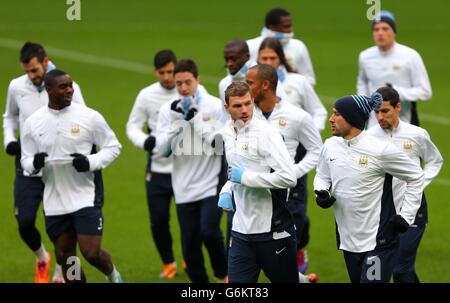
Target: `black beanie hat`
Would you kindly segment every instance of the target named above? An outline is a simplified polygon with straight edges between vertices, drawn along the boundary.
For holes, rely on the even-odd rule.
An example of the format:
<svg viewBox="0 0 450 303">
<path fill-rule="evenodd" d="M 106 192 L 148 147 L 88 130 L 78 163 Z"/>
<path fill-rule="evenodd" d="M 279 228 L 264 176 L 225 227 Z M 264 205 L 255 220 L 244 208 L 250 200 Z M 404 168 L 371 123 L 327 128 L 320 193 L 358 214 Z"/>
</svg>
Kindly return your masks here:
<svg viewBox="0 0 450 303">
<path fill-rule="evenodd" d="M 379 19 L 375 19 L 372 24 L 372 31 L 373 29 L 374 25 L 380 22 L 384 22 L 389 24 L 395 33 L 397 33 L 396 26 L 396 24 L 394 16 L 391 12 L 387 11 L 381 11 L 380 14 Z"/>
<path fill-rule="evenodd" d="M 379 108 L 383 100 L 382 96 L 379 92 L 374 92 L 370 98 L 362 95 L 358 95 L 346 96 L 342 97 L 335 102 L 334 107 L 344 118 L 348 123 L 357 128 L 363 130 L 365 126 L 366 122 L 369 117 L 369 113 L 375 108 Z"/>
</svg>

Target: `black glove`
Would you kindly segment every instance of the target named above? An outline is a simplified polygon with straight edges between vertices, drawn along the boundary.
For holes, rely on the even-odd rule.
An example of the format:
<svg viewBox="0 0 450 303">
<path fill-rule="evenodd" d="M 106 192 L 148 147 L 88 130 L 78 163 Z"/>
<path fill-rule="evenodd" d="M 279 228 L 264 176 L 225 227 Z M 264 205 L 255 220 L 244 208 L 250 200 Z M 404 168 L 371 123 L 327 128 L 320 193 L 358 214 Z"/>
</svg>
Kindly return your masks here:
<svg viewBox="0 0 450 303">
<path fill-rule="evenodd" d="M 390 221 L 392 223 L 395 230 L 396 231 L 400 233 L 403 233 L 407 231 L 409 227 L 409 225 L 408 223 L 401 215 L 397 214 L 391 217 Z"/>
<path fill-rule="evenodd" d="M 186 121 L 190 121 L 196 114 L 199 111 L 195 108 L 191 108 L 187 113 L 185 119 Z"/>
<path fill-rule="evenodd" d="M 34 155 L 33 165 L 36 171 L 38 171 L 45 166 L 45 157 L 49 156 L 48 155 L 47 153 L 43 152 L 42 152 Z"/>
<path fill-rule="evenodd" d="M 173 101 L 171 104 L 171 110 L 179 113 L 184 115 L 184 113 L 181 103 L 181 99 L 180 99 Z"/>
<path fill-rule="evenodd" d="M 316 203 L 322 208 L 328 208 L 332 206 L 336 200 L 327 190 L 315 190 L 316 198 Z"/>
<path fill-rule="evenodd" d="M 144 149 L 149 152 L 151 153 L 153 149 L 155 146 L 156 142 L 156 138 L 154 136 L 150 135 L 149 135 L 145 141 L 144 144 Z"/>
<path fill-rule="evenodd" d="M 21 150 L 20 143 L 16 141 L 9 142 L 6 148 L 6 153 L 12 156 L 16 155 L 20 155 L 21 154 Z"/>
<path fill-rule="evenodd" d="M 85 155 L 77 153 L 73 153 L 69 155 L 73 157 L 74 157 L 72 163 L 75 169 L 79 172 L 84 172 L 89 171 L 90 165 L 89 166 L 89 161 L 87 157 Z"/>
</svg>

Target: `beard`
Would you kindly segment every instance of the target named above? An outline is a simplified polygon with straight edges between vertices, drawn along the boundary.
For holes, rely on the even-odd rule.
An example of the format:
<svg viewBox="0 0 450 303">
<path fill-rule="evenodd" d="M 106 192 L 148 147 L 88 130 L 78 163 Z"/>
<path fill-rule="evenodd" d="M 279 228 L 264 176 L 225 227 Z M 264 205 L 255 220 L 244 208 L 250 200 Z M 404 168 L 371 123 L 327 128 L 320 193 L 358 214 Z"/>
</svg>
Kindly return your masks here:
<svg viewBox="0 0 450 303">
<path fill-rule="evenodd" d="M 32 81 L 32 82 L 35 86 L 39 86 L 42 85 L 43 81 L 43 77 L 38 77 L 36 78 L 30 81 Z"/>
<path fill-rule="evenodd" d="M 260 93 L 256 94 L 255 92 L 254 97 L 254 101 L 256 105 L 260 105 L 259 104 L 263 99 L 263 95 Z"/>
</svg>

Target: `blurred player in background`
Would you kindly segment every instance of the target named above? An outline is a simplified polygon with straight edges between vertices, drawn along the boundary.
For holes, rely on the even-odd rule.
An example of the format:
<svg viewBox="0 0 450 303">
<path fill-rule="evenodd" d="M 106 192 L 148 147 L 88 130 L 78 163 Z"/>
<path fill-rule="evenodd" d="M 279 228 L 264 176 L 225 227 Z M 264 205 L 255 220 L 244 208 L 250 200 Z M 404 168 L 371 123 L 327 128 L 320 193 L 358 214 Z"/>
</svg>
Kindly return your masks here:
<svg viewBox="0 0 450 303">
<path fill-rule="evenodd" d="M 56 67 L 51 63 L 43 46 L 36 43 L 26 42 L 22 47 L 20 53 L 20 61 L 26 74 L 11 81 L 8 88 L 5 113 L 3 115 L 3 128 L 4 144 L 7 154 L 16 157 L 15 165 L 16 173 L 14 184 L 14 199 L 15 213 L 21 238 L 37 257 L 34 283 L 48 283 L 50 279 L 49 273 L 51 262 L 51 255 L 44 246 L 40 233 L 35 225 L 37 212 L 43 197 L 44 186 L 40 173 L 32 176 L 24 172 L 20 163 L 21 151 L 21 140 L 16 137 L 16 130 L 19 129 L 19 137 L 22 138 L 23 125 L 28 117 L 40 108 L 48 105 L 48 95 L 45 89 L 44 75 Z M 73 82 L 73 102 L 85 105 L 79 86 Z M 64 282 L 60 265 L 56 264 L 53 280 L 55 282 Z"/>
<path fill-rule="evenodd" d="M 154 56 L 154 70 L 158 81 L 143 89 L 139 93 L 129 117 L 126 129 L 127 135 L 134 145 L 145 150 L 148 154 L 148 162 L 146 170 L 146 179 L 147 201 L 150 217 L 152 235 L 157 249 L 163 263 L 163 269 L 159 277 L 171 279 L 177 274 L 177 265 L 175 261 L 172 246 L 172 238 L 169 225 L 170 211 L 170 203 L 173 193 L 171 180 L 172 164 L 172 157 L 165 157 L 152 155 L 152 150 L 155 145 L 155 138 L 158 114 L 162 105 L 167 102 L 175 100 L 178 95 L 175 85 L 174 76 L 174 71 L 177 61 L 175 54 L 170 50 L 161 50 Z M 144 132 L 144 125 L 147 129 L 148 133 Z"/>
<path fill-rule="evenodd" d="M 204 263 L 202 244 L 204 243 L 210 257 L 211 264 L 215 277 L 222 280 L 227 280 L 226 260 L 223 235 L 220 226 L 220 222 L 222 211 L 217 207 L 217 203 L 219 191 L 224 182 L 223 178 L 224 174 L 222 162 L 222 154 L 217 154 L 211 143 L 204 140 L 203 133 L 203 127 L 219 127 L 223 118 L 223 112 L 220 99 L 209 95 L 205 90 L 200 88 L 200 78 L 197 66 L 193 60 L 185 59 L 178 62 L 174 71 L 174 75 L 176 88 L 181 98 L 166 103 L 161 107 L 158 119 L 155 154 L 168 156 L 173 153 L 173 161 L 172 182 L 181 234 L 183 255 L 187 266 L 187 274 L 192 282 L 208 282 L 209 280 Z"/>
<path fill-rule="evenodd" d="M 276 69 L 280 86 L 277 84 L 277 96 L 286 96 L 286 100 L 309 113 L 312 117 L 315 127 L 320 131 L 324 131 L 327 115 L 327 111 L 317 95 L 313 87 L 308 81 L 306 77 L 300 74 L 292 72 L 293 70 L 286 58 L 281 44 L 276 38 L 265 38 L 260 46 L 258 54 L 258 64 L 268 64 Z"/>
<path fill-rule="evenodd" d="M 377 90 L 383 97 L 383 101 L 381 107 L 375 110 L 375 115 L 378 121 L 378 125 L 372 126 L 367 132 L 375 137 L 392 142 L 415 162 L 419 165 L 423 162 L 423 169 L 425 176 L 425 187 L 429 185 L 439 172 L 443 164 L 443 159 L 438 149 L 432 142 L 428 133 L 425 129 L 415 126 L 400 120 L 401 105 L 399 95 L 397 91 L 390 87 L 382 87 Z M 423 193 L 420 207 L 416 215 L 414 222 L 405 233 L 400 235 L 400 246 L 398 258 L 393 274 L 394 282 L 405 283 L 418 283 L 420 282 L 415 269 L 415 262 L 418 248 L 428 222 L 428 215 L 427 204 L 425 193 Z M 395 178 L 392 185 L 394 201 L 398 213 L 406 189 L 405 182 Z"/>
<path fill-rule="evenodd" d="M 243 40 L 238 39 L 234 39 L 226 43 L 224 49 L 224 54 L 225 66 L 229 74 L 221 80 L 219 84 L 219 97 L 225 105 L 225 91 L 228 86 L 233 82 L 240 81 L 245 81 L 245 75 L 246 73 L 253 63 L 250 60 L 250 56 L 249 49 L 247 43 Z"/>
<path fill-rule="evenodd" d="M 359 56 L 359 70 L 357 82 L 357 93 L 363 95 L 367 95 L 379 88 L 385 86 L 393 87 L 399 93 L 401 104 L 400 120 L 419 126 L 419 119 L 417 111 L 417 101 L 430 99 L 432 95 L 432 91 L 428 75 L 422 59 L 418 52 L 411 48 L 396 42 L 397 29 L 395 20 L 393 14 L 387 11 L 380 12 L 380 20 L 372 22 L 372 33 L 376 45 L 361 52 Z M 369 120 L 368 127 L 378 124 L 375 116 L 372 114 Z"/>
<path fill-rule="evenodd" d="M 307 49 L 304 43 L 298 39 L 294 39 L 292 20 L 290 13 L 286 10 L 281 8 L 274 8 L 267 13 L 265 19 L 265 26 L 262 30 L 260 36 L 246 41 L 250 51 L 250 59 L 255 62 L 257 61 L 259 48 L 263 40 L 268 37 L 275 37 L 282 45 L 288 62 L 294 72 L 301 74 L 307 78 L 311 85 L 316 85 L 316 80 L 311 60 Z"/>
<path fill-rule="evenodd" d="M 122 282 L 122 278 L 113 264 L 109 253 L 101 248 L 101 244 L 104 222 L 102 212 L 103 198 L 98 198 L 98 193 L 94 178 L 94 171 L 102 169 L 109 165 L 120 153 L 121 145 L 101 114 L 83 105 L 72 103 L 74 91 L 72 78 L 63 71 L 56 69 L 45 74 L 45 88 L 48 94 L 48 106 L 42 107 L 32 114 L 25 122 L 22 135 L 22 154 L 21 163 L 24 171 L 33 176 L 42 171 L 42 180 L 44 184 L 44 206 L 46 230 L 49 237 L 55 246 L 56 257 L 63 268 L 64 280 L 68 282 L 85 282 L 86 278 L 80 267 L 78 271 L 79 275 L 73 273 L 73 265 L 68 258 L 76 256 L 77 243 L 82 254 L 88 262 L 105 274 L 110 282 Z M 91 155 L 93 145 L 100 146 L 100 152 Z"/>
</svg>

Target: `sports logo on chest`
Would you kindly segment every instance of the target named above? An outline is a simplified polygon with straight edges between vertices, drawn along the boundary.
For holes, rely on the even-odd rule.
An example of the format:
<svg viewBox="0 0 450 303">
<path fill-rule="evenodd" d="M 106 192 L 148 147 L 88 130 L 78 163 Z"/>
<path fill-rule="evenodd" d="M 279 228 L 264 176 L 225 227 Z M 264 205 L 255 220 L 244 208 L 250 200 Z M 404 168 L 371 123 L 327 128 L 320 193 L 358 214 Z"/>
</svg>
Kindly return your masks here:
<svg viewBox="0 0 450 303">
<path fill-rule="evenodd" d="M 406 152 L 412 152 L 413 150 L 413 143 L 411 141 L 407 140 L 403 142 L 403 150 Z"/>
<path fill-rule="evenodd" d="M 393 63 L 392 68 L 392 70 L 396 72 L 400 71 L 401 66 L 399 66 L 401 65 L 397 63 Z"/>
<path fill-rule="evenodd" d="M 361 167 L 368 167 L 369 161 L 368 156 L 366 155 L 360 155 L 358 162 L 358 166 Z"/>
<path fill-rule="evenodd" d="M 278 121 L 279 126 L 282 128 L 286 128 L 288 126 L 288 122 L 287 119 L 283 118 L 279 118 Z"/>
<path fill-rule="evenodd" d="M 241 148 L 243 153 L 248 153 L 249 149 L 249 143 L 242 143 Z"/>
<path fill-rule="evenodd" d="M 73 136 L 79 136 L 81 131 L 80 125 L 76 124 L 74 124 L 71 126 L 70 133 Z"/>
<path fill-rule="evenodd" d="M 290 96 L 290 94 L 291 96 L 293 92 L 293 88 L 289 86 L 285 86 L 284 89 L 285 93 Z"/>
</svg>

